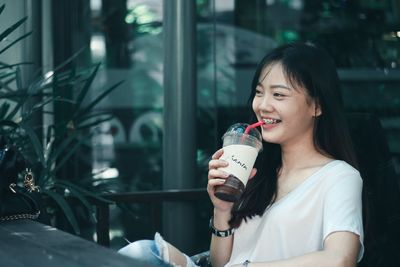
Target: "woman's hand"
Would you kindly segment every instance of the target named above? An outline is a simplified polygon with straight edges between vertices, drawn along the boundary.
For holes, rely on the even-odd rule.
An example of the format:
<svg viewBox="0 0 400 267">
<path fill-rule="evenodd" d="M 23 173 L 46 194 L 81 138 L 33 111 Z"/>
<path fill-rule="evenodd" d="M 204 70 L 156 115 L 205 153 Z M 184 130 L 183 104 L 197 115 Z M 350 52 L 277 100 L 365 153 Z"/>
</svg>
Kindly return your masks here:
<svg viewBox="0 0 400 267">
<path fill-rule="evenodd" d="M 227 167 L 229 162 L 220 159 L 223 154 L 223 149 L 219 149 L 219 150 L 215 152 L 212 156 L 212 158 L 209 162 L 208 183 L 207 187 L 207 191 L 213 204 L 216 211 L 223 212 L 225 213 L 230 211 L 233 205 L 233 203 L 225 201 L 218 199 L 215 195 L 215 187 L 219 185 L 223 185 L 225 181 L 229 174 L 221 170 L 218 170 L 218 168 Z"/>
<path fill-rule="evenodd" d="M 228 212 L 232 209 L 233 203 L 221 200 L 215 197 L 215 187 L 219 185 L 223 185 L 225 181 L 229 174 L 217 168 L 227 167 L 229 163 L 219 158 L 223 155 L 223 149 L 219 149 L 219 150 L 215 152 L 212 156 L 212 158 L 209 162 L 208 183 L 207 187 L 207 191 L 214 206 L 215 211 L 224 213 Z M 253 168 L 250 175 L 249 179 L 253 178 L 256 174 L 256 170 L 257 169 Z"/>
</svg>

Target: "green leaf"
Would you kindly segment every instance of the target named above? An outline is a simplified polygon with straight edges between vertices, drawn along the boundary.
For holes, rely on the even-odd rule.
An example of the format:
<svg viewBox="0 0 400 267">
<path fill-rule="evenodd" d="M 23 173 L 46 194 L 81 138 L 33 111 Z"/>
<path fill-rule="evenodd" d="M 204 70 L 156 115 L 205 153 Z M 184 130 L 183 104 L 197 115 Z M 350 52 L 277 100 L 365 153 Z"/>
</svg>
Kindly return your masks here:
<svg viewBox="0 0 400 267">
<path fill-rule="evenodd" d="M 68 221 L 72 227 L 75 233 L 79 235 L 80 231 L 76 217 L 73 212 L 70 206 L 64 198 L 63 196 L 53 191 L 44 189 L 43 191 L 42 189 L 42 193 L 47 195 L 54 200 L 59 207 L 60 207 Z"/>
<path fill-rule="evenodd" d="M 68 181 L 64 180 L 57 180 L 57 183 L 66 185 L 67 186 L 85 195 L 90 196 L 98 200 L 109 204 L 113 204 L 114 202 L 103 197 L 90 191 L 76 185 Z"/>
<path fill-rule="evenodd" d="M 24 99 L 28 98 L 28 96 L 24 90 L 20 89 L 21 90 L 14 90 L 3 93 L 0 93 L 0 99 L 4 99 L 12 101 L 16 101 L 20 99 Z"/>
<path fill-rule="evenodd" d="M 61 143 L 60 143 L 52 150 L 47 163 L 48 167 L 49 167 L 55 163 L 57 163 L 56 162 L 61 154 L 65 153 L 66 150 L 70 150 L 69 148 L 71 144 L 74 140 L 76 140 L 77 135 L 75 134 L 74 134 L 62 139 Z M 50 128 L 47 130 L 51 130 Z M 65 157 L 64 154 L 63 157 Z M 60 164 L 59 162 L 58 165 Z"/>
<path fill-rule="evenodd" d="M 78 139 L 78 140 L 72 147 L 68 147 L 68 152 L 64 154 L 63 153 L 63 158 L 59 161 L 55 169 L 54 168 L 54 172 L 57 172 L 65 163 L 75 152 L 81 145 L 83 142 L 83 140 L 82 139 Z"/>
<path fill-rule="evenodd" d="M 18 89 L 21 88 L 22 88 L 22 84 L 21 69 L 18 67 L 16 67 L 16 84 Z"/>
<path fill-rule="evenodd" d="M 113 116 L 109 111 L 104 111 L 96 110 L 98 111 L 94 111 L 86 115 L 79 117 L 78 123 L 80 123 L 84 122 L 88 120 L 92 120 L 97 118 L 98 117 L 106 116 L 104 117 Z"/>
<path fill-rule="evenodd" d="M 18 128 L 19 126 L 18 124 L 10 120 L 1 120 L 0 123 L 0 127 L 7 126 L 13 128 Z"/>
<path fill-rule="evenodd" d="M 32 108 L 32 110 L 37 110 L 42 108 L 48 104 L 53 102 L 56 100 L 52 98 L 48 98 L 50 99 L 46 99 L 40 102 L 35 104 Z"/>
<path fill-rule="evenodd" d="M 15 75 L 15 71 L 13 70 L 9 71 L 3 71 L 0 75 L 0 79 L 3 79 L 8 77 L 13 76 Z"/>
<path fill-rule="evenodd" d="M 14 118 L 19 111 L 22 105 L 23 105 L 23 101 L 21 100 L 17 102 L 18 103 L 14 105 L 13 109 L 8 115 L 6 119 L 9 119 L 10 120 Z"/>
<path fill-rule="evenodd" d="M 84 115 L 89 112 L 102 100 L 107 96 L 121 84 L 124 82 L 122 81 L 120 81 L 105 91 L 100 95 L 93 101 L 80 112 L 78 116 L 80 116 Z"/>
<path fill-rule="evenodd" d="M 90 218 L 93 222 L 97 222 L 96 218 L 94 215 L 94 210 L 93 205 L 88 202 L 84 195 L 83 195 L 78 191 L 71 187 L 64 184 L 58 183 L 56 183 L 55 186 L 63 189 L 67 189 L 70 191 L 71 195 L 77 198 L 84 206 L 86 208 Z"/>
<path fill-rule="evenodd" d="M 10 27 L 4 31 L 4 32 L 0 34 L 0 42 L 4 40 L 4 38 L 5 38 L 10 34 L 22 24 L 26 21 L 28 17 L 24 17 L 24 18 L 18 21 Z"/>
<path fill-rule="evenodd" d="M 79 130 L 88 129 L 92 127 L 96 126 L 104 122 L 109 121 L 115 117 L 112 115 L 110 115 L 101 119 L 97 119 L 92 122 L 87 123 L 85 124 L 82 122 L 77 125 L 76 128 L 77 129 Z"/>
<path fill-rule="evenodd" d="M 24 65 L 30 65 L 35 63 L 33 62 L 23 62 L 12 64 L 7 64 L 3 62 L 0 62 L 0 70 L 5 69 L 12 69 L 14 67 Z"/>
<path fill-rule="evenodd" d="M 42 145 L 37 135 L 29 125 L 25 125 L 25 123 L 21 123 L 21 128 L 23 128 L 27 134 L 32 144 L 37 157 L 38 157 L 39 162 L 41 163 L 44 168 L 45 166 L 45 162 Z"/>
<path fill-rule="evenodd" d="M 6 116 L 10 108 L 10 104 L 6 102 L 3 102 L 0 108 L 0 119 L 4 119 Z"/>
<path fill-rule="evenodd" d="M 1 50 L 0 49 L 0 54 L 4 52 L 18 42 L 22 40 L 32 34 L 33 31 L 31 31 L 27 33 L 18 38 L 5 47 Z"/>
<path fill-rule="evenodd" d="M 5 8 L 5 4 L 4 4 L 0 6 L 0 15 L 2 13 Z"/>
<path fill-rule="evenodd" d="M 55 133 L 55 129 L 53 125 L 49 125 L 51 126 L 48 126 L 46 133 L 46 144 L 50 144 L 48 143 L 50 142 L 52 137 L 52 133 Z"/>
<path fill-rule="evenodd" d="M 76 100 L 76 108 L 75 112 L 78 112 L 83 101 L 88 92 L 93 81 L 99 69 L 100 65 L 101 64 L 97 64 L 95 67 L 95 68 L 89 77 L 86 81 L 78 96 Z"/>
<path fill-rule="evenodd" d="M 65 61 L 54 69 L 54 74 L 56 73 L 74 60 L 88 47 L 86 46 L 80 49 L 75 53 L 67 60 Z"/>
</svg>

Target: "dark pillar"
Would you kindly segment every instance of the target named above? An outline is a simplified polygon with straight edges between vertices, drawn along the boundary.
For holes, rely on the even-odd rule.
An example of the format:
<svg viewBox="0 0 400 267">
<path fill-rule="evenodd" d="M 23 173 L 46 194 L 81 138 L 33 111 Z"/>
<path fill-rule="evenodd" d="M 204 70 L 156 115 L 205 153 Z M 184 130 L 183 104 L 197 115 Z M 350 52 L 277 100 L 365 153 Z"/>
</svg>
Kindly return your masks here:
<svg viewBox="0 0 400 267">
<path fill-rule="evenodd" d="M 196 0 L 164 0 L 164 26 L 163 30 L 164 38 L 164 126 L 163 153 L 163 189 L 185 189 L 193 187 L 196 173 L 196 49 L 196 34 Z M 164 206 L 164 216 L 163 233 L 166 239 L 187 253 L 191 253 L 196 239 L 194 235 L 194 216 L 190 205 L 186 203 L 169 203 Z"/>
</svg>

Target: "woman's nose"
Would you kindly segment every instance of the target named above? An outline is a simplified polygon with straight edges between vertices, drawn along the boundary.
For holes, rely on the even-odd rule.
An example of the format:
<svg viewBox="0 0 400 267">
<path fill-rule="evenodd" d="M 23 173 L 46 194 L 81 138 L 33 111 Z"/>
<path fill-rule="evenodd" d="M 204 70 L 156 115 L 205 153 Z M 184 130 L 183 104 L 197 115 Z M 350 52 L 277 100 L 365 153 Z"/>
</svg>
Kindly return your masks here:
<svg viewBox="0 0 400 267">
<path fill-rule="evenodd" d="M 273 110 L 273 106 L 271 102 L 271 98 L 269 96 L 265 95 L 262 99 L 261 98 L 258 105 L 258 109 L 262 110 L 260 111 L 265 111 L 269 112 Z"/>
</svg>

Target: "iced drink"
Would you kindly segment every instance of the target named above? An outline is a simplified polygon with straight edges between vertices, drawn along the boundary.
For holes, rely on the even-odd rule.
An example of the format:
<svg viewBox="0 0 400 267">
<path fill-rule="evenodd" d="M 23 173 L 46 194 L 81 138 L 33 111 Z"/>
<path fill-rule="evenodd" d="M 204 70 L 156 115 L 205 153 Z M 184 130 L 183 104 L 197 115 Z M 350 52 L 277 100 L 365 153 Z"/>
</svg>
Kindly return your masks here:
<svg viewBox="0 0 400 267">
<path fill-rule="evenodd" d="M 242 123 L 238 123 L 231 126 L 223 136 L 223 149 L 224 153 L 220 158 L 228 162 L 228 167 L 218 168 L 230 174 L 223 185 L 217 186 L 215 192 L 215 196 L 223 200 L 230 202 L 234 202 L 238 200 L 243 192 L 247 183 L 250 174 L 258 154 L 262 148 L 262 138 L 260 133 L 256 128 L 250 129 L 247 134 L 245 131 L 249 124 Z"/>
</svg>

